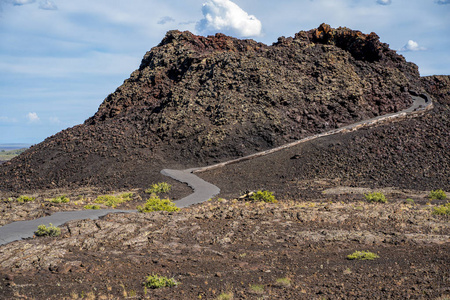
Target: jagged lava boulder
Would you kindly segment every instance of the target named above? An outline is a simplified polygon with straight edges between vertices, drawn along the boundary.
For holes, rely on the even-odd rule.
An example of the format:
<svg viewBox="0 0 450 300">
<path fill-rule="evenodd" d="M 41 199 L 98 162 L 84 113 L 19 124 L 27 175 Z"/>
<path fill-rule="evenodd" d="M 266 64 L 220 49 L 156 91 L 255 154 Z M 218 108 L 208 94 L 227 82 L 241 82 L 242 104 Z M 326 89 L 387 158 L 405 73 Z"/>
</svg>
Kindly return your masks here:
<svg viewBox="0 0 450 300">
<path fill-rule="evenodd" d="M 271 46 L 249 40 L 241 40 L 220 34 L 206 37 L 197 36 L 189 32 L 169 31 L 159 45 L 146 53 L 139 68 L 113 93 L 108 96 L 100 106 L 96 114 L 82 124 L 63 131 L 47 139 L 13 160 L 0 166 L 0 190 L 14 190 L 91 185 L 113 188 L 148 185 L 152 180 L 160 179 L 159 171 L 163 167 L 192 167 L 237 157 L 283 144 L 311 134 L 324 131 L 378 115 L 398 111 L 408 106 L 411 102 L 408 90 L 422 90 L 417 66 L 409 62 L 381 42 L 375 33 L 365 34 L 345 28 L 334 29 L 323 23 L 319 28 L 297 33 L 294 37 L 280 38 Z"/>
</svg>

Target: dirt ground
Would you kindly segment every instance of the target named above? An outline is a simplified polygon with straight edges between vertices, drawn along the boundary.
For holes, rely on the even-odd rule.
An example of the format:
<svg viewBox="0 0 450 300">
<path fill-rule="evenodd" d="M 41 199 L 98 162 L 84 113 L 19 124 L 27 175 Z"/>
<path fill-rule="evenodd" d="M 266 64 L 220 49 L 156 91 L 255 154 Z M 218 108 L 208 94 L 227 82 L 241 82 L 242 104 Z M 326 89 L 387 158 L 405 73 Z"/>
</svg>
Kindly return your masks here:
<svg viewBox="0 0 450 300">
<path fill-rule="evenodd" d="M 96 221 L 86 220 L 72 221 L 63 226 L 61 237 L 35 238 L 11 243 L 0 248 L 0 298 L 5 299 L 389 299 L 447 299 L 450 295 L 450 236 L 449 217 L 432 215 L 432 210 L 438 203 L 419 204 L 421 200 L 405 203 L 404 197 L 396 198 L 395 194 L 387 194 L 389 204 L 369 204 L 361 194 L 345 194 L 330 191 L 319 201 L 282 201 L 276 204 L 247 202 L 242 200 L 215 200 L 174 213 L 161 212 L 109 215 Z M 147 289 L 143 286 L 146 276 L 156 274 L 175 279 L 180 285 L 156 289 Z M 362 250 L 374 252 L 380 257 L 372 261 L 347 260 L 347 255 Z"/>
</svg>

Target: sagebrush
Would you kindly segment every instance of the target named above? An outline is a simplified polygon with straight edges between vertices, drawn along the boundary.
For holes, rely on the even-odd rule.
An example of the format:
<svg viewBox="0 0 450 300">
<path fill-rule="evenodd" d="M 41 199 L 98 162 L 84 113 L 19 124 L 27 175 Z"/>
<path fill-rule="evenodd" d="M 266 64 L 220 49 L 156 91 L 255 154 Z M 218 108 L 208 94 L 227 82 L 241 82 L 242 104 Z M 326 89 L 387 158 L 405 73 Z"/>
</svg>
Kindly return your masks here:
<svg viewBox="0 0 450 300">
<path fill-rule="evenodd" d="M 347 259 L 352 260 L 373 260 L 380 257 L 378 255 L 372 252 L 368 251 L 355 251 L 355 252 L 347 256 Z"/>
<path fill-rule="evenodd" d="M 372 192 L 374 193 L 365 194 L 365 197 L 368 202 L 374 202 L 383 203 L 387 203 L 387 200 L 384 194 L 380 192 Z"/>
<path fill-rule="evenodd" d="M 176 280 L 172 278 L 168 278 L 164 276 L 154 275 L 149 275 L 146 279 L 144 283 L 145 287 L 154 289 L 158 288 L 175 286 L 179 284 Z"/>
<path fill-rule="evenodd" d="M 61 233 L 61 229 L 55 226 L 54 227 L 52 223 L 49 223 L 49 227 L 43 224 L 38 226 L 37 230 L 35 233 L 36 236 L 51 236 L 55 237 L 60 235 Z"/>
<path fill-rule="evenodd" d="M 155 195 L 150 198 L 147 201 L 144 205 L 145 206 L 139 206 L 138 205 L 137 210 L 142 213 L 157 211 L 166 211 L 171 212 L 178 211 L 181 209 L 177 207 L 176 207 L 175 203 L 168 199 L 161 199 L 157 196 Z"/>
<path fill-rule="evenodd" d="M 168 193 L 171 189 L 171 185 L 165 182 L 158 182 L 160 183 L 153 184 L 150 189 L 145 190 L 145 193 L 149 193 L 150 194 L 155 193 L 153 194 Z"/>
<path fill-rule="evenodd" d="M 107 206 L 115 208 L 117 205 L 127 201 L 131 201 L 134 194 L 132 193 L 124 193 L 118 196 L 108 195 L 104 195 L 98 196 L 94 202 L 98 204 L 103 204 Z"/>
<path fill-rule="evenodd" d="M 255 201 L 261 201 L 265 202 L 276 203 L 278 202 L 272 192 L 266 190 L 262 191 L 260 190 L 250 195 L 249 199 Z"/>
<path fill-rule="evenodd" d="M 447 198 L 447 196 L 445 192 L 441 189 L 437 189 L 439 190 L 432 190 L 429 195 L 429 198 L 433 200 L 443 200 Z"/>
</svg>

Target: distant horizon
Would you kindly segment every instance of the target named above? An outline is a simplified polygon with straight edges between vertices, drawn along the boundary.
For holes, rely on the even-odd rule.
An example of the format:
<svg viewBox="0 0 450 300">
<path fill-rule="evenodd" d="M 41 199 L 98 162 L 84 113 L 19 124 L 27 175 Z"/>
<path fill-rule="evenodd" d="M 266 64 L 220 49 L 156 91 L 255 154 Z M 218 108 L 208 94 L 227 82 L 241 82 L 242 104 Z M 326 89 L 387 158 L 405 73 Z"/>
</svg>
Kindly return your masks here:
<svg viewBox="0 0 450 300">
<path fill-rule="evenodd" d="M 35 144 L 25 143 L 0 143 L 0 151 L 3 150 L 13 150 L 25 148 L 30 148 L 30 147 Z"/>
</svg>

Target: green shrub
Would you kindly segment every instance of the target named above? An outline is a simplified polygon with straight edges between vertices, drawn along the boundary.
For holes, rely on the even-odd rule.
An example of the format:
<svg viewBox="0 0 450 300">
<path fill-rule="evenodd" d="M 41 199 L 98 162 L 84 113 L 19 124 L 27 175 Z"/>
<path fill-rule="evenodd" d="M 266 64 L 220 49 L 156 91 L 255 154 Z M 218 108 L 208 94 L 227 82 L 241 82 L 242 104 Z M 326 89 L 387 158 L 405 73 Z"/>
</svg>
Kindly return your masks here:
<svg viewBox="0 0 450 300">
<path fill-rule="evenodd" d="M 164 276 L 154 275 L 149 275 L 146 279 L 144 283 L 145 287 L 154 289 L 159 288 L 166 287 L 170 287 L 178 285 L 179 283 L 172 278 L 168 278 Z"/>
<path fill-rule="evenodd" d="M 347 256 L 347 259 L 352 260 L 373 260 L 380 257 L 376 254 L 368 251 L 355 251 L 355 252 Z"/>
<path fill-rule="evenodd" d="M 232 300 L 234 296 L 232 292 L 227 292 L 229 293 L 222 293 L 215 299 L 218 300 Z"/>
<path fill-rule="evenodd" d="M 413 199 L 409 198 L 408 197 L 405 201 L 406 204 L 411 204 L 411 205 L 415 204 L 415 201 Z"/>
<path fill-rule="evenodd" d="M 161 199 L 157 196 L 152 196 L 154 197 L 149 198 L 145 204 L 144 206 L 139 206 L 138 205 L 137 210 L 142 213 L 157 211 L 166 211 L 171 212 L 180 210 L 180 208 L 176 207 L 175 203 L 174 203 L 168 199 Z"/>
<path fill-rule="evenodd" d="M 430 199 L 435 200 L 443 200 L 447 198 L 447 196 L 445 192 L 441 189 L 437 189 L 439 190 L 434 190 L 430 192 L 429 197 Z"/>
<path fill-rule="evenodd" d="M 249 198 L 254 201 L 262 201 L 266 202 L 277 203 L 278 202 L 272 192 L 268 191 L 263 191 L 259 190 L 251 195 Z"/>
<path fill-rule="evenodd" d="M 61 232 L 60 228 L 53 226 L 52 223 L 49 223 L 49 227 L 48 227 L 45 225 L 39 225 L 36 232 L 35 233 L 36 236 L 51 236 L 55 237 L 60 235 L 61 233 Z"/>
<path fill-rule="evenodd" d="M 435 215 L 450 215 L 450 202 L 443 205 L 438 206 L 433 208 L 432 214 Z"/>
<path fill-rule="evenodd" d="M 85 209 L 89 209 L 96 210 L 100 209 L 100 206 L 98 205 L 92 204 L 88 204 L 84 206 Z"/>
<path fill-rule="evenodd" d="M 279 285 L 286 286 L 290 286 L 291 284 L 291 279 L 287 277 L 283 278 L 278 278 L 276 281 L 277 284 Z"/>
<path fill-rule="evenodd" d="M 257 293 L 263 293 L 264 291 L 264 285 L 256 284 L 254 285 L 253 285 L 250 287 L 252 291 L 256 292 Z"/>
<path fill-rule="evenodd" d="M 22 203 L 27 202 L 31 202 L 35 200 L 35 197 L 28 196 L 24 195 L 21 196 L 17 198 L 17 202 Z"/>
<path fill-rule="evenodd" d="M 129 201 L 133 200 L 133 197 L 134 193 L 130 192 L 126 193 L 122 193 L 120 196 L 120 198 L 124 201 Z"/>
<path fill-rule="evenodd" d="M 132 200 L 133 193 L 124 193 L 118 196 L 108 195 L 104 195 L 98 196 L 94 202 L 98 204 L 103 204 L 107 206 L 115 208 L 117 205 L 122 203 L 128 201 Z"/>
<path fill-rule="evenodd" d="M 56 204 L 63 203 L 67 203 L 71 200 L 65 195 L 63 195 L 61 196 L 47 200 L 50 201 L 52 203 L 58 203 Z"/>
<path fill-rule="evenodd" d="M 171 189 L 171 185 L 165 182 L 162 182 L 154 184 L 149 189 L 145 190 L 145 193 L 149 193 L 150 194 L 154 193 L 155 194 L 164 193 L 168 193 Z"/>
<path fill-rule="evenodd" d="M 384 194 L 380 192 L 375 192 L 373 193 L 365 194 L 365 197 L 368 202 L 372 202 L 387 203 L 387 200 Z"/>
</svg>

